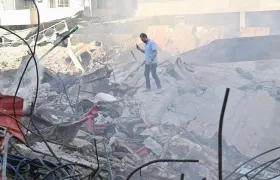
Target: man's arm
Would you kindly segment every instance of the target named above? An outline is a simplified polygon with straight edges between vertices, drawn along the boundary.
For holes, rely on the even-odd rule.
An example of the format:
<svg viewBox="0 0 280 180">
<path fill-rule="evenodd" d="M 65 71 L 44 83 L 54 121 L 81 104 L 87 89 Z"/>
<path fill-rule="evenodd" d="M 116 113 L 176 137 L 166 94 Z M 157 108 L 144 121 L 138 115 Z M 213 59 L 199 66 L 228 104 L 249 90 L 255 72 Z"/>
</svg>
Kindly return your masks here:
<svg viewBox="0 0 280 180">
<path fill-rule="evenodd" d="M 153 51 L 153 55 L 151 61 L 152 63 L 153 61 L 157 55 L 157 50 L 155 50 Z"/>
<path fill-rule="evenodd" d="M 152 53 L 153 55 L 151 59 L 151 62 L 153 62 L 153 61 L 157 55 L 158 51 L 157 53 L 157 47 L 155 43 L 153 43 L 152 46 L 152 50 L 153 52 Z"/>
<path fill-rule="evenodd" d="M 136 48 L 143 53 L 145 53 L 145 50 L 141 49 L 136 43 Z"/>
<path fill-rule="evenodd" d="M 146 53 L 144 52 L 146 51 L 140 48 L 138 50 L 142 52 L 142 53 Z"/>
</svg>

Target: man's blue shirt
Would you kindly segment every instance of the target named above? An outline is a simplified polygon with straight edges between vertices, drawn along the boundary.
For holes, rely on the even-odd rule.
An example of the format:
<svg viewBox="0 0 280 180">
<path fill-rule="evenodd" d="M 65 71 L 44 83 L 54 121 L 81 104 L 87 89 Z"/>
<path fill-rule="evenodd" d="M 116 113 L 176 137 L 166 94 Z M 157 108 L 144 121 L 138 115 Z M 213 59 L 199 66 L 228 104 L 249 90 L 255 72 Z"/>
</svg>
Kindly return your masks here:
<svg viewBox="0 0 280 180">
<path fill-rule="evenodd" d="M 157 50 L 157 46 L 155 42 L 151 40 L 148 40 L 147 44 L 146 42 L 145 45 L 145 60 L 146 64 L 149 64 L 152 59 L 154 55 L 153 56 L 153 51 Z M 152 62 L 154 64 L 158 63 L 158 61 L 157 54 L 156 56 Z"/>
</svg>

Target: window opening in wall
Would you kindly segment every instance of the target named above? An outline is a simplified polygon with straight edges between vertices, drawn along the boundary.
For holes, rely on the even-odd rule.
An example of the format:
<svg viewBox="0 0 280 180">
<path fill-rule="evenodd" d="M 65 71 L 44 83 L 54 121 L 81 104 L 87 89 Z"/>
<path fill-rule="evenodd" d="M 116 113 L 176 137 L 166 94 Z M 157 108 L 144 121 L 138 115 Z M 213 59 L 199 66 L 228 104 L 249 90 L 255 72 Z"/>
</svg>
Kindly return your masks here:
<svg viewBox="0 0 280 180">
<path fill-rule="evenodd" d="M 69 0 L 58 0 L 58 7 L 69 7 L 70 5 Z"/>
<path fill-rule="evenodd" d="M 31 1 L 24 1 L 24 9 L 30 9 L 35 8 L 34 3 Z"/>
<path fill-rule="evenodd" d="M 50 8 L 55 8 L 56 7 L 55 4 L 55 0 L 50 0 Z"/>
</svg>

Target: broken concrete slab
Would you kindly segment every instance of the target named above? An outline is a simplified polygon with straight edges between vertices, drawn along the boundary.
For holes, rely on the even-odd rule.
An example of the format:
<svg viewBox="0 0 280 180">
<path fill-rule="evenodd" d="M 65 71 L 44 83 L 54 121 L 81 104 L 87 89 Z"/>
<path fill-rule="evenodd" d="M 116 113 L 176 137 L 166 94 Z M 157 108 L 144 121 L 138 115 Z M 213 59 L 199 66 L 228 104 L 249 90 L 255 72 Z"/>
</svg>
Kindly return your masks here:
<svg viewBox="0 0 280 180">
<path fill-rule="evenodd" d="M 106 116 L 110 116 L 112 118 L 117 118 L 121 116 L 122 114 L 122 112 L 124 108 L 120 103 L 116 102 L 98 102 L 99 107 L 98 105 L 97 110 L 97 111 L 102 114 L 106 117 Z"/>
<path fill-rule="evenodd" d="M 65 145 L 71 142 L 72 142 L 81 126 L 85 121 L 79 121 L 81 122 L 67 123 L 66 123 L 58 125 L 54 125 L 47 127 L 45 127 L 47 126 L 40 128 L 41 133 L 44 137 L 46 139 L 49 141 L 60 143 Z M 31 137 L 32 141 L 40 142 L 43 140 L 39 137 L 34 135 L 34 137 Z"/>
<path fill-rule="evenodd" d="M 117 101 L 117 99 L 113 96 L 109 94 L 103 93 L 97 93 L 95 97 L 95 99 L 98 103 L 98 101 L 106 102 L 110 102 Z"/>
<path fill-rule="evenodd" d="M 160 156 L 163 150 L 162 146 L 160 144 L 150 137 L 146 138 L 148 139 L 145 139 L 144 143 L 145 147 L 147 147 L 149 149 L 158 156 Z"/>
<path fill-rule="evenodd" d="M 231 170 L 235 165 L 245 161 L 246 157 L 237 150 L 241 150 L 246 155 L 255 154 L 267 147 L 272 147 L 277 141 L 275 134 L 279 128 L 276 118 L 278 105 L 275 100 L 279 94 L 277 87 L 278 82 L 272 83 L 260 83 L 264 81 L 277 79 L 280 74 L 277 68 L 274 73 L 271 66 L 260 66 L 261 73 L 253 63 L 235 63 L 203 65 L 188 62 L 182 57 L 179 63 L 173 60 L 158 67 L 158 72 L 165 90 L 160 96 L 152 92 L 146 93 L 141 92 L 144 87 L 143 67 L 139 68 L 135 73 L 129 70 L 136 70 L 128 66 L 137 65 L 133 59 L 130 64 L 126 61 L 120 62 L 114 58 L 115 78 L 118 80 L 114 81 L 113 76 L 107 76 L 107 71 L 94 72 L 92 76 L 88 74 L 83 74 L 81 79 L 92 90 L 86 89 L 91 94 L 90 98 L 85 92 L 76 100 L 79 82 L 65 83 L 69 88 L 68 92 L 72 106 L 77 105 L 78 109 L 75 113 L 82 114 L 94 105 L 93 96 L 98 92 L 113 94 L 116 99 L 123 99 L 115 103 L 109 102 L 105 106 L 100 105 L 99 118 L 95 118 L 94 129 L 95 135 L 81 133 L 81 129 L 74 139 L 76 148 L 53 148 L 63 155 L 67 153 L 81 159 L 95 159 L 93 151 L 88 151 L 94 140 L 93 138 L 98 138 L 97 145 L 104 163 L 109 164 L 103 146 L 104 141 L 109 144 L 108 148 L 110 161 L 116 174 L 126 174 L 142 163 L 161 157 L 171 158 L 176 157 L 199 157 L 202 164 L 198 165 L 194 169 L 185 164 L 173 164 L 155 165 L 142 170 L 154 176 L 158 179 L 175 179 L 187 168 L 186 177 L 190 179 L 202 179 L 198 174 L 205 171 L 213 172 L 208 179 L 217 179 L 216 170 L 217 164 L 216 143 L 217 137 L 213 135 L 217 130 L 217 125 L 224 91 L 226 87 L 231 87 L 231 92 L 225 117 L 224 134 L 225 142 L 223 142 L 226 151 L 225 170 Z M 39 95 L 39 104 L 46 104 L 54 110 L 66 113 L 72 109 L 64 96 L 60 98 L 66 92 L 53 93 L 55 87 L 49 88 L 47 84 L 42 86 Z M 249 79 L 238 75 L 234 69 L 238 67 L 252 75 L 255 84 L 246 86 Z M 56 113 L 56 118 L 49 113 L 40 112 L 50 121 L 44 123 L 56 124 L 62 113 Z M 130 77 L 121 84 L 116 84 L 117 81 L 126 79 L 127 75 Z M 41 143 L 37 147 L 42 150 L 46 150 Z M 177 136 L 173 137 L 172 129 L 176 131 Z M 88 69 L 99 69 L 98 65 Z M 107 142 L 115 138 L 116 143 Z M 234 146 L 225 145 L 227 141 L 238 148 Z M 178 74 L 176 69 L 173 64 L 178 66 Z M 101 62 L 106 59 L 104 55 Z M 245 87 L 241 92 L 240 87 Z M 63 118 L 63 122 L 68 121 Z M 100 129 L 101 134 L 97 133 Z M 149 148 L 144 146 L 148 144 Z"/>
<path fill-rule="evenodd" d="M 109 78 L 112 71 L 108 66 L 104 66 L 104 67 L 92 72 L 86 73 L 81 76 L 82 83 L 89 83 L 99 80 L 107 78 Z"/>
</svg>

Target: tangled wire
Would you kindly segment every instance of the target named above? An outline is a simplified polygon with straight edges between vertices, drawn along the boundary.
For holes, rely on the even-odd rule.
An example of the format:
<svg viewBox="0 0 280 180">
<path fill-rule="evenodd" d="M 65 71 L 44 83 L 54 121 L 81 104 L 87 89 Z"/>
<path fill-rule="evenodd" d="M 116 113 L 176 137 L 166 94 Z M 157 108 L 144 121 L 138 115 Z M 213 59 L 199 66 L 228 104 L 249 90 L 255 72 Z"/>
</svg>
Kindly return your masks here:
<svg viewBox="0 0 280 180">
<path fill-rule="evenodd" d="M 10 175 L 15 179 L 31 179 L 29 178 L 38 179 L 52 179 L 50 180 L 59 179 L 82 179 L 87 179 L 85 178 L 91 179 L 99 177 L 100 179 L 104 179 L 99 173 L 106 170 L 100 168 L 99 163 L 97 149 L 95 140 L 95 147 L 97 163 L 98 166 L 96 170 L 89 166 L 82 164 L 70 162 L 64 163 L 62 161 L 63 159 L 58 157 L 52 149 L 37 127 L 32 120 L 32 116 L 34 112 L 35 107 L 38 95 L 39 83 L 39 78 L 38 65 L 35 57 L 38 38 L 40 30 L 40 14 L 37 6 L 34 0 L 32 0 L 37 12 L 38 21 L 37 33 L 33 50 L 31 48 L 24 38 L 21 37 L 17 34 L 2 26 L 0 28 L 5 30 L 14 35 L 23 41 L 28 48 L 31 55 L 27 63 L 21 76 L 18 84 L 16 90 L 13 100 L 13 107 L 14 117 L 9 115 L 2 111 L 1 114 L 6 115 L 10 117 L 16 121 L 18 127 L 22 134 L 24 134 L 21 128 L 23 126 L 17 118 L 16 115 L 16 108 L 15 110 L 16 99 L 21 83 L 29 65 L 32 59 L 34 61 L 36 72 L 36 83 L 35 94 L 34 99 L 32 103 L 30 115 L 30 121 L 27 127 L 24 126 L 27 132 L 31 132 L 30 128 L 31 123 L 37 132 L 32 132 L 41 138 L 51 154 L 51 155 L 44 152 L 39 151 L 33 148 L 29 144 L 27 140 L 26 135 L 24 137 L 25 141 L 30 149 L 37 153 L 43 154 L 45 156 L 50 156 L 56 159 L 58 163 L 54 163 L 46 160 L 40 159 L 30 159 L 26 157 L 17 155 L 8 154 L 6 167 Z M 88 170 L 90 173 L 85 176 L 81 173 L 79 171 L 76 167 L 81 167 Z M 3 166 L 3 159 L 4 155 L 0 153 L 0 160 Z"/>
</svg>

